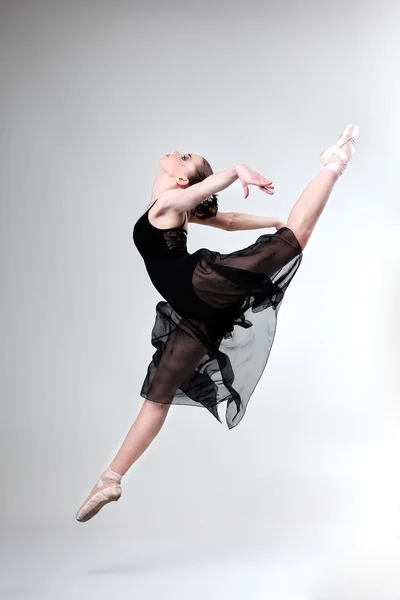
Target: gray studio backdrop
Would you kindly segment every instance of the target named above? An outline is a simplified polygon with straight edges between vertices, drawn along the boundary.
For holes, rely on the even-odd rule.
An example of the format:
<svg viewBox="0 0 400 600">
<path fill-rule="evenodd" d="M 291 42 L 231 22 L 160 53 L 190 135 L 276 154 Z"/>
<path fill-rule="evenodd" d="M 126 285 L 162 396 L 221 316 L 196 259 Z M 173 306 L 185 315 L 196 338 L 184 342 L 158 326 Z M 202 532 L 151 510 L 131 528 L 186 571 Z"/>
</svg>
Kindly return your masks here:
<svg viewBox="0 0 400 600">
<path fill-rule="evenodd" d="M 386 2 L 299 2 L 178 2 L 4 0 L 0 3 L 1 399 L 1 470 L 0 521 L 5 541 L 12 539 L 17 553 L 27 535 L 50 530 L 59 540 L 75 536 L 74 548 L 117 530 L 122 544 L 138 540 L 159 555 L 196 547 L 192 557 L 261 550 L 296 557 L 317 557 L 336 585 L 352 585 L 355 599 L 360 581 L 357 568 L 379 583 L 393 566 L 391 546 L 400 530 L 397 509 L 399 497 L 398 471 L 399 233 L 400 217 L 397 167 L 399 163 L 399 6 Z M 108 464 L 141 406 L 140 389 L 152 352 L 150 335 L 158 299 L 132 242 L 132 227 L 147 203 L 159 156 L 176 149 L 205 155 L 216 172 L 243 161 L 275 181 L 276 195 L 270 198 L 254 190 L 245 202 L 238 184 L 220 195 L 220 208 L 286 217 L 301 191 L 319 169 L 319 154 L 350 121 L 360 124 L 359 146 L 354 161 L 337 186 L 281 308 L 276 339 L 267 369 L 240 425 L 230 432 L 203 409 L 173 406 L 159 438 L 126 478 L 123 499 L 86 526 L 74 523 L 75 512 L 104 467 Z M 250 244 L 259 232 L 226 233 L 193 226 L 188 245 L 230 251 Z M 372 556 L 381 570 L 372 569 Z"/>
</svg>

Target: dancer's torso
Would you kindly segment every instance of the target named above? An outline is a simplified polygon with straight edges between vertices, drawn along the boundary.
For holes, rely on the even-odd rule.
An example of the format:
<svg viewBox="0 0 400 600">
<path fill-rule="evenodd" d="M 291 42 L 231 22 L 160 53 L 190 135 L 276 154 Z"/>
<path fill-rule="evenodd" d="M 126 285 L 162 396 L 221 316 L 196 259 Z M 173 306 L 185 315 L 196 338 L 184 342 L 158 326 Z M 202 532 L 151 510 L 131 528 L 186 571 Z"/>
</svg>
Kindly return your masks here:
<svg viewBox="0 0 400 600">
<path fill-rule="evenodd" d="M 187 233 L 184 227 L 186 223 L 186 216 L 181 226 L 173 228 L 163 229 L 157 228 L 150 223 L 149 216 L 150 207 L 139 219 L 136 223 L 133 232 L 133 237 L 135 244 L 146 263 L 164 259 L 171 261 L 188 254 L 186 240 Z"/>
<path fill-rule="evenodd" d="M 187 249 L 187 233 L 185 229 L 186 216 L 181 226 L 167 229 L 158 229 L 149 222 L 149 213 L 150 207 L 139 219 L 134 226 L 133 235 L 134 242 L 145 263 L 146 269 L 153 284 L 162 296 L 179 312 L 191 312 L 199 302 L 199 298 L 195 295 L 192 284 L 193 272 L 199 260 L 199 251 L 190 255 Z"/>
</svg>

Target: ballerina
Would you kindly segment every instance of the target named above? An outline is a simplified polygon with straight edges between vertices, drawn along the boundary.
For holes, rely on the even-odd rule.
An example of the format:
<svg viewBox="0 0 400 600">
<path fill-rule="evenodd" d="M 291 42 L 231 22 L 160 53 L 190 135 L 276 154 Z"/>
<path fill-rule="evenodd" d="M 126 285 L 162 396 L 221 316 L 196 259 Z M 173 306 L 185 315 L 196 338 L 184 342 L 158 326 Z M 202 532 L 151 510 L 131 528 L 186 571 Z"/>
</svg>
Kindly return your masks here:
<svg viewBox="0 0 400 600">
<path fill-rule="evenodd" d="M 358 129 L 357 125 L 348 125 L 336 143 L 319 156 L 324 167 L 305 189 L 291 211 L 286 225 L 276 219 L 245 214 L 218 211 L 217 194 L 239 179 L 243 187 L 245 199 L 249 194 L 249 186 L 255 186 L 268 195 L 274 194 L 274 183 L 245 165 L 239 165 L 214 175 L 207 160 L 198 155 L 175 152 L 160 158 L 159 171 L 152 188 L 152 198 L 145 211 L 134 226 L 133 237 L 152 282 L 163 298 L 156 308 L 156 319 L 152 334 L 152 344 L 156 348 L 140 393 L 145 399 L 138 415 L 115 458 L 97 482 L 76 515 L 77 521 L 84 522 L 94 517 L 105 504 L 119 499 L 121 495 L 121 479 L 156 437 L 164 423 L 171 404 L 182 404 L 204 407 L 221 422 L 218 412 L 219 404 L 226 403 L 225 420 L 230 429 L 238 425 L 245 413 L 248 402 L 265 368 L 276 332 L 277 315 L 285 293 L 300 265 L 303 251 L 340 175 L 344 172 L 355 151 Z M 230 231 L 271 228 L 278 230 L 273 234 L 264 234 L 248 247 L 226 255 L 204 248 L 190 254 L 187 249 L 187 236 L 189 223 L 208 225 Z"/>
</svg>

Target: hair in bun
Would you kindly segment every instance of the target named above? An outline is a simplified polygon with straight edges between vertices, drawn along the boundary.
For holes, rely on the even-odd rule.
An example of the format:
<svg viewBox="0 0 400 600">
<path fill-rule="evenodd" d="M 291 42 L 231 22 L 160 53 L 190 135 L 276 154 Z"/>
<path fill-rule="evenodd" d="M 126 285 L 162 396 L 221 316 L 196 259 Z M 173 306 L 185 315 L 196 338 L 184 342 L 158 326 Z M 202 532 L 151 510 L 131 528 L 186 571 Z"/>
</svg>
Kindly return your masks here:
<svg viewBox="0 0 400 600">
<path fill-rule="evenodd" d="M 203 220 L 216 216 L 218 212 L 218 199 L 216 195 L 213 195 L 208 198 L 199 204 L 193 209 L 193 213 L 198 219 Z"/>
<path fill-rule="evenodd" d="M 218 211 L 218 200 L 216 195 L 212 195 L 200 203 L 192 210 L 192 214 L 196 216 L 198 219 L 203 220 L 216 216 Z M 207 160 L 203 158 L 203 161 L 201 165 L 197 167 L 190 177 L 190 185 L 193 185 L 205 180 L 205 179 L 213 174 L 213 170 Z"/>
</svg>

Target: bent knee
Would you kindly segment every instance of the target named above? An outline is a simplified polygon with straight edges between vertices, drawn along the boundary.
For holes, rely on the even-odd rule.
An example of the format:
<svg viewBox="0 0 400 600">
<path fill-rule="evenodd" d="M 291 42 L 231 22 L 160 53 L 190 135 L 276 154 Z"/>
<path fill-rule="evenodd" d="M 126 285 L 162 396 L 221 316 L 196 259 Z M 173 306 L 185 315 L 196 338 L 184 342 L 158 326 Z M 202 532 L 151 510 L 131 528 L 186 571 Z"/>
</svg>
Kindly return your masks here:
<svg viewBox="0 0 400 600">
<path fill-rule="evenodd" d="M 309 230 L 301 228 L 291 228 L 291 229 L 297 240 L 302 250 L 305 248 L 311 236 L 313 230 Z"/>
</svg>

